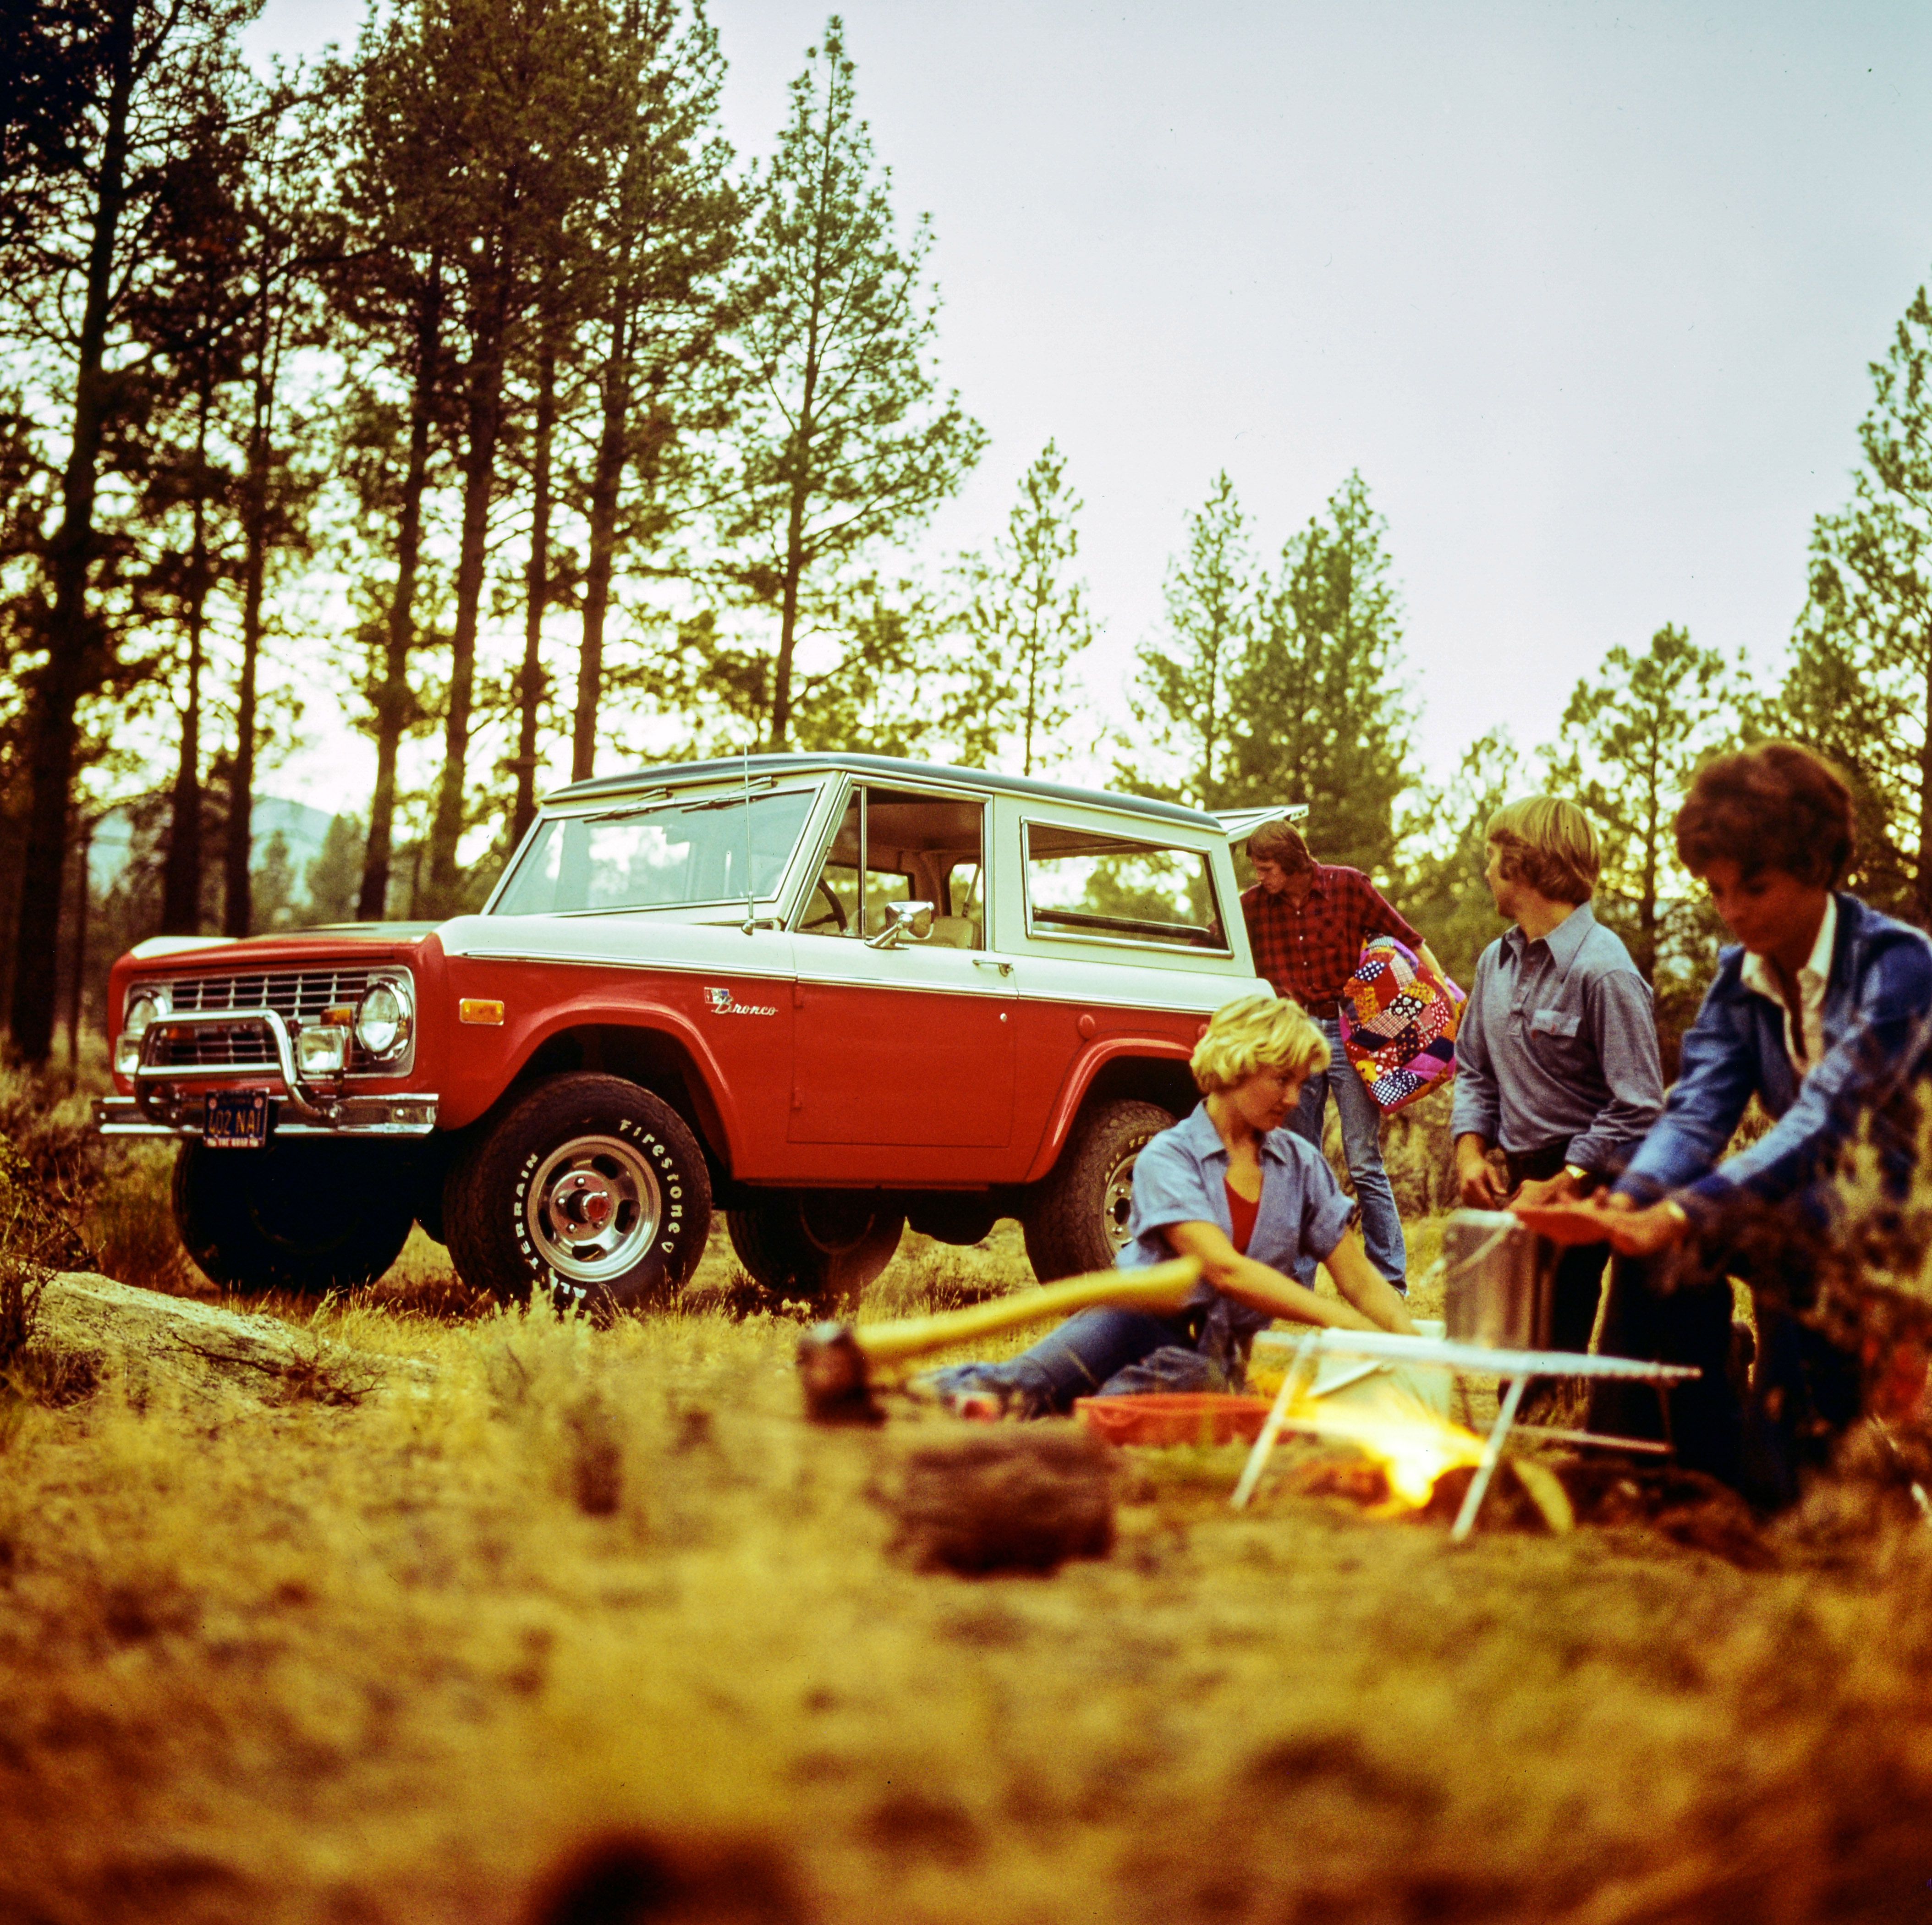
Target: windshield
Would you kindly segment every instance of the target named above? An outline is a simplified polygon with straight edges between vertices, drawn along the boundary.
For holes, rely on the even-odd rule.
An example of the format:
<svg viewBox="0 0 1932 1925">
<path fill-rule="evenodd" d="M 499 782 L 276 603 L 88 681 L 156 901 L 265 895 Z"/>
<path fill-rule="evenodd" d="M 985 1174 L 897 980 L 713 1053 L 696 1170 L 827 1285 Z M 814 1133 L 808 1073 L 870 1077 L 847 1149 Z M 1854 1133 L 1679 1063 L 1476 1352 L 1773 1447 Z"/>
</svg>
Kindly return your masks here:
<svg viewBox="0 0 1932 1925">
<path fill-rule="evenodd" d="M 692 800 L 624 805 L 586 816 L 553 817 L 542 826 L 508 880 L 491 913 L 507 916 L 672 908 L 745 901 L 748 893 L 754 898 L 770 898 L 782 880 L 818 791 L 809 788 L 752 797 L 748 807 L 742 797 L 718 795 Z"/>
</svg>

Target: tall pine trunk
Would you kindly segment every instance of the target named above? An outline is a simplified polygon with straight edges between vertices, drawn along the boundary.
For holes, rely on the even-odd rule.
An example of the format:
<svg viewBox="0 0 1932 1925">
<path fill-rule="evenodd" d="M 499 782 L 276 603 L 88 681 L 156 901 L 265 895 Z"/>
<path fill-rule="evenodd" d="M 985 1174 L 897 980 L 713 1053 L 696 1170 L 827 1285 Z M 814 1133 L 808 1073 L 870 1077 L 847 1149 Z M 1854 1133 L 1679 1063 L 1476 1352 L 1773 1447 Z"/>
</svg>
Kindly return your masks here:
<svg viewBox="0 0 1932 1925">
<path fill-rule="evenodd" d="M 538 714 L 544 686 L 541 656 L 542 625 L 549 600 L 549 532 L 551 509 L 551 454 L 556 415 L 556 348 L 554 332 L 548 328 L 541 351 L 533 454 L 532 535 L 526 575 L 524 650 L 518 686 L 520 720 L 516 766 L 518 787 L 512 823 L 512 845 L 520 841 L 534 817 Z"/>
<path fill-rule="evenodd" d="M 464 477 L 464 505 L 442 769 L 430 837 L 428 893 L 430 914 L 440 917 L 454 913 L 459 895 L 457 850 L 464 827 L 464 791 L 473 696 L 475 657 L 487 556 L 488 528 L 501 422 L 512 270 L 500 267 L 488 295 L 472 367 Z"/>
<path fill-rule="evenodd" d="M 440 257 L 432 254 L 427 276 L 420 286 L 417 308 L 410 449 L 398 524 L 396 579 L 388 614 L 383 679 L 376 702 L 377 767 L 357 911 L 358 920 L 382 920 L 386 913 L 393 850 L 393 828 L 400 746 L 412 706 L 406 667 L 414 638 L 413 609 L 419 562 L 424 503 L 428 487 L 430 444 L 440 375 L 442 295 Z"/>
<path fill-rule="evenodd" d="M 77 735 L 76 709 L 98 676 L 100 664 L 86 607 L 94 539 L 94 511 L 106 400 L 103 367 L 118 229 L 124 202 L 128 118 L 132 85 L 134 0 L 111 0 L 106 45 L 110 80 L 76 358 L 73 439 L 62 478 L 62 520 L 50 547 L 47 568 L 52 594 L 45 631 L 48 660 L 36 682 L 28 721 L 28 804 L 9 1021 L 14 1050 L 30 1064 L 44 1063 L 51 1050 L 56 1010 L 57 940 L 62 914 L 66 835 Z"/>
<path fill-rule="evenodd" d="M 202 643 L 209 572 L 206 526 L 206 425 L 211 402 L 207 364 L 204 358 L 201 390 L 198 395 L 192 541 L 185 620 L 188 640 L 187 692 L 176 778 L 171 800 L 168 847 L 164 872 L 161 933 L 196 934 L 200 928 L 202 868 L 202 793 L 200 772 Z"/>
<path fill-rule="evenodd" d="M 224 933 L 236 938 L 249 934 L 252 919 L 250 862 L 252 809 L 262 619 L 269 528 L 274 397 L 278 370 L 278 341 L 266 236 L 258 298 L 260 304 L 245 486 L 242 661 L 237 695 L 236 742 L 231 775 L 224 861 Z"/>
<path fill-rule="evenodd" d="M 573 732 L 572 780 L 586 780 L 594 771 L 597 720 L 602 688 L 604 637 L 614 564 L 619 505 L 626 459 L 632 394 L 632 310 L 628 296 L 620 298 L 612 317 L 609 352 L 601 380 L 602 419 L 590 502 L 588 550 Z"/>
</svg>

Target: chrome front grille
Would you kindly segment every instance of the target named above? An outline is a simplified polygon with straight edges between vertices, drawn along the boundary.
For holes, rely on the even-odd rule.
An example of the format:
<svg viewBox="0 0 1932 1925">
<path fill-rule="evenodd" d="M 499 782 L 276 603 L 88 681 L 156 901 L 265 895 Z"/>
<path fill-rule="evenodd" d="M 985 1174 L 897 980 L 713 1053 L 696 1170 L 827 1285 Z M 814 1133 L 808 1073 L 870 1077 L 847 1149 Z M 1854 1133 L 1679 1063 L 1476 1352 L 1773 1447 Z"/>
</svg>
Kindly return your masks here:
<svg viewBox="0 0 1932 1925">
<path fill-rule="evenodd" d="M 130 986 L 131 992 L 158 988 L 166 992 L 172 1012 L 185 1014 L 232 1009 L 272 1009 L 284 1018 L 292 1033 L 320 1020 L 323 1012 L 333 1006 L 356 1004 L 366 991 L 374 971 L 362 969 L 307 968 L 230 975 L 190 976 L 171 979 L 142 978 Z M 261 1025 L 243 1024 L 233 1027 L 213 1026 L 158 1038 L 153 1061 L 155 1066 L 225 1066 L 274 1068 L 276 1052 Z M 348 1066 L 351 1072 L 376 1068 L 359 1045 L 352 1042 Z M 385 1073 L 397 1073 L 392 1063 Z"/>
</svg>

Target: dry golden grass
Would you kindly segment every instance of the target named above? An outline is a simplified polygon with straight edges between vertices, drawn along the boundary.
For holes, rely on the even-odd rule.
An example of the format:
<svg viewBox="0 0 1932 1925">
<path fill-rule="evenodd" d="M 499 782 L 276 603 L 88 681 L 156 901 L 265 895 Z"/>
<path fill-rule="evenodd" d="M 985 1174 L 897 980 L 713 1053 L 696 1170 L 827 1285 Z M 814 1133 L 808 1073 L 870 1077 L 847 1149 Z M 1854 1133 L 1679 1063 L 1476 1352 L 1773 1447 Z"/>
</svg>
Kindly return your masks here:
<svg viewBox="0 0 1932 1925">
<path fill-rule="evenodd" d="M 1546 1537 L 1495 1531 L 1455 1549 L 1439 1524 L 1369 1521 L 1349 1502 L 1285 1495 L 1291 1452 L 1250 1513 L 1227 1511 L 1238 1450 L 1125 1453 L 1120 1542 L 1111 1556 L 1041 1578 L 928 1576 L 896 1563 L 880 1503 L 908 1449 L 952 1427 L 908 1414 L 880 1432 L 812 1430 L 798 1419 L 791 1318 L 700 1307 L 601 1331 L 546 1315 L 458 1314 L 434 1245 L 416 1244 L 382 1288 L 352 1303 L 283 1308 L 368 1354 L 423 1357 L 434 1373 L 348 1408 L 131 1407 L 112 1384 L 74 1409 L 24 1412 L 0 1464 L 0 1918 L 38 1921 L 514 1921 L 548 1867 L 592 1837 L 634 1829 L 726 1858 L 764 1844 L 804 1917 L 851 1921 L 1756 1921 L 1924 1918 L 1932 1853 L 1932 1532 L 1814 1508 L 1750 1571 L 1636 1528 Z M 1011 1282 L 1010 1240 L 979 1252 L 908 1247 L 867 1307 L 912 1311 Z M 729 1257 L 714 1249 L 693 1303 L 731 1303 Z"/>
</svg>

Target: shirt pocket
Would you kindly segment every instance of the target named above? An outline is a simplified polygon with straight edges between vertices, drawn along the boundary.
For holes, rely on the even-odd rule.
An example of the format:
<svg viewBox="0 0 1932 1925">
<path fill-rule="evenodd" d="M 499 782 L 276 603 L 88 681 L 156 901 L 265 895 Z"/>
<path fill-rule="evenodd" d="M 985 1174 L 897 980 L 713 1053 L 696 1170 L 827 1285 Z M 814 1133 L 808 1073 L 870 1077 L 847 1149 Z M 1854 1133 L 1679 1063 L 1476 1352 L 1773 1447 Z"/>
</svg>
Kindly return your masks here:
<svg viewBox="0 0 1932 1925">
<path fill-rule="evenodd" d="M 1590 1039 L 1582 1033 L 1582 1012 L 1575 1009 L 1543 1008 L 1530 1012 L 1527 1039 L 1530 1054 L 1539 1066 L 1553 1077 L 1568 1082 L 1584 1077 L 1594 1081 L 1597 1067 Z"/>
</svg>

